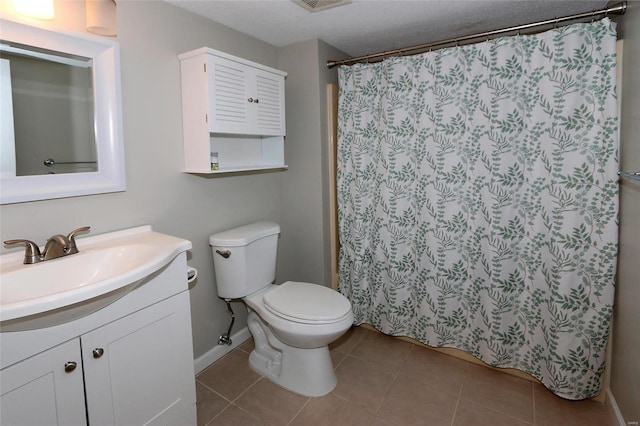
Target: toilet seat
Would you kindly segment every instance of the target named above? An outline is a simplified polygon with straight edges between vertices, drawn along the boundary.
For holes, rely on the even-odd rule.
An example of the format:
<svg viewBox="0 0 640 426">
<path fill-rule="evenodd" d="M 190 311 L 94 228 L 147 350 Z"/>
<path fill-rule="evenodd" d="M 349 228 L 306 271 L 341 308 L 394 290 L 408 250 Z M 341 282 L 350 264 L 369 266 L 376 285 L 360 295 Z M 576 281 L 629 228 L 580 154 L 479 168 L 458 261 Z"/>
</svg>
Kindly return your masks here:
<svg viewBox="0 0 640 426">
<path fill-rule="evenodd" d="M 263 300 L 264 304 L 269 311 L 279 317 L 295 322 L 309 324 L 328 324 L 338 322 L 351 314 L 351 304 L 344 296 L 337 292 L 321 285 L 299 282 L 288 281 L 265 293 Z"/>
</svg>

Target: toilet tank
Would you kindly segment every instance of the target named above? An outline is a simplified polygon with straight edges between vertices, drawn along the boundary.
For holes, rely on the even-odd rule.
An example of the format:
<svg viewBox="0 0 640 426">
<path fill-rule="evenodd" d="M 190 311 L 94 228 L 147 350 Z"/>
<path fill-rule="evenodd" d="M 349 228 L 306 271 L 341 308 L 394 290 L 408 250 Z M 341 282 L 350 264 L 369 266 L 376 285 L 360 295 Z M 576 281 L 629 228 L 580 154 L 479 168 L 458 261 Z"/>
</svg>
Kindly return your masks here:
<svg viewBox="0 0 640 426">
<path fill-rule="evenodd" d="M 209 241 L 212 251 L 218 296 L 227 299 L 241 298 L 254 293 L 271 284 L 275 279 L 278 236 L 280 232 L 280 228 L 278 224 L 271 222 L 258 222 L 215 234 L 210 236 Z M 225 257 L 228 252 L 229 256 Z"/>
</svg>

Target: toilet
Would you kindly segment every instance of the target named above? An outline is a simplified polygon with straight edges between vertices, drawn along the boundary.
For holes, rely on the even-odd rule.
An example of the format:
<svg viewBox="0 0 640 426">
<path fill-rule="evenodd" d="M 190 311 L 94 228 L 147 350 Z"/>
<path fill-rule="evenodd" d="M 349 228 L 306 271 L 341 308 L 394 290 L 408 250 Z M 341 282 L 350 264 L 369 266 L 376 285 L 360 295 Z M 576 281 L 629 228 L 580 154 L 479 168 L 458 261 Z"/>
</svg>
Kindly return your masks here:
<svg viewBox="0 0 640 426">
<path fill-rule="evenodd" d="M 280 229 L 278 224 L 270 222 L 257 222 L 210 236 L 218 296 L 224 299 L 243 299 L 249 310 L 247 321 L 249 330 L 254 339 L 255 348 L 250 355 L 249 362 L 252 369 L 284 388 L 305 396 L 315 397 L 327 394 L 335 388 L 337 382 L 328 346 L 346 332 L 353 323 L 353 315 L 350 302 L 341 294 L 329 288 L 316 284 L 290 281 L 274 286 L 278 240 Z"/>
</svg>

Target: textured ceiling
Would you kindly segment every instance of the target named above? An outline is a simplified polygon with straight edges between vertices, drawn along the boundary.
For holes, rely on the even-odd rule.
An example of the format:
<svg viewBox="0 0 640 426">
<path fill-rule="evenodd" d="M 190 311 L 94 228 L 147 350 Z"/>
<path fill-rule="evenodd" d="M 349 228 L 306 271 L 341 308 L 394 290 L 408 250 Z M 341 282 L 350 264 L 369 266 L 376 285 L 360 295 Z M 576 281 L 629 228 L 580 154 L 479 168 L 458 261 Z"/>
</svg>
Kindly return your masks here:
<svg viewBox="0 0 640 426">
<path fill-rule="evenodd" d="M 607 0 L 543 0 L 494 0 L 490 1 L 432 0 L 355 0 L 350 4 L 312 13 L 288 0 L 164 0 L 170 3 L 279 47 L 293 43 L 318 38 L 352 56 L 356 56 L 485 31 L 604 8 Z"/>
</svg>

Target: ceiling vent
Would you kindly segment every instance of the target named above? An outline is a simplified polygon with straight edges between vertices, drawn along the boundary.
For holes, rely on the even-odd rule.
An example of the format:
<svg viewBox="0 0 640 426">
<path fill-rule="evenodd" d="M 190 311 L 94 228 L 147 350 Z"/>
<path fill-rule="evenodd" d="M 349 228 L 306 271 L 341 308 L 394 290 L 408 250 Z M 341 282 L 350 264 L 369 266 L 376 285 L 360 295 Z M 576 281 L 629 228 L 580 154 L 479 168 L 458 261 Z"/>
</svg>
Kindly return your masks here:
<svg viewBox="0 0 640 426">
<path fill-rule="evenodd" d="M 334 7 L 350 4 L 352 0 L 291 0 L 296 4 L 311 12 L 315 12 L 328 9 Z"/>
</svg>

